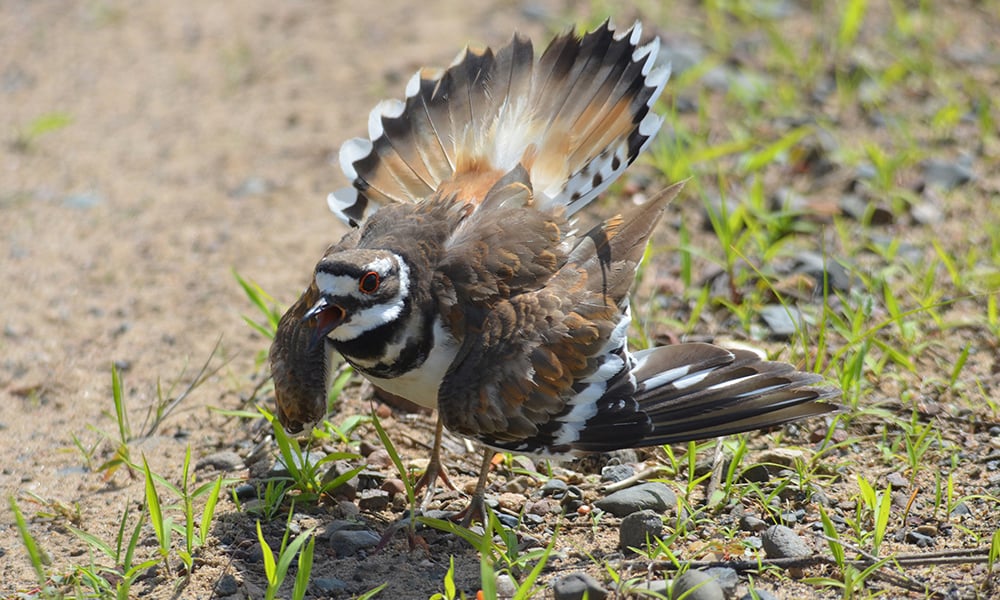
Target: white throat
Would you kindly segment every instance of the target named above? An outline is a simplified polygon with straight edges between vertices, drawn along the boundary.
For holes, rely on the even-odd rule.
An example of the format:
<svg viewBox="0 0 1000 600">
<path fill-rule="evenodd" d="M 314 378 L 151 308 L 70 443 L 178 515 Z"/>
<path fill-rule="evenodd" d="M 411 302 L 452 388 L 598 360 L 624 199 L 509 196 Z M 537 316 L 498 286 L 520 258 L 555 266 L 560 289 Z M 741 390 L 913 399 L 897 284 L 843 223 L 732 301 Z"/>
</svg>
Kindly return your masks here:
<svg viewBox="0 0 1000 600">
<path fill-rule="evenodd" d="M 437 404 L 439 386 L 458 353 L 459 344 L 443 326 L 440 317 L 434 320 L 433 331 L 433 346 L 425 361 L 417 368 L 396 377 L 388 379 L 365 375 L 372 383 L 387 391 L 427 408 L 436 408 Z"/>
</svg>

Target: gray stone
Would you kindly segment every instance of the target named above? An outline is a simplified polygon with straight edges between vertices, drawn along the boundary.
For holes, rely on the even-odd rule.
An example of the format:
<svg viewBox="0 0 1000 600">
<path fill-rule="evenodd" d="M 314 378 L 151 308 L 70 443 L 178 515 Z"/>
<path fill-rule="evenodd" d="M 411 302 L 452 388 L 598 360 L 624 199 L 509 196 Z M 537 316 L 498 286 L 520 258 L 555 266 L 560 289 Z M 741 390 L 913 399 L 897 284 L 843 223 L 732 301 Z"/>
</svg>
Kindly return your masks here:
<svg viewBox="0 0 1000 600">
<path fill-rule="evenodd" d="M 947 191 L 971 182 L 975 177 L 968 160 L 962 161 L 948 161 L 937 159 L 929 159 L 923 163 L 923 174 L 927 183 L 938 186 Z"/>
<path fill-rule="evenodd" d="M 368 530 L 356 530 L 340 529 L 332 534 L 329 539 L 331 547 L 338 557 L 352 556 L 362 549 L 370 548 L 376 546 L 380 540 L 379 536 L 373 532 Z"/>
<path fill-rule="evenodd" d="M 234 451 L 221 451 L 205 456 L 196 463 L 196 471 L 205 468 L 209 468 L 224 472 L 228 472 L 242 469 L 245 465 L 242 457 Z"/>
<path fill-rule="evenodd" d="M 552 588 L 555 600 L 582 600 L 586 593 L 589 600 L 603 600 L 607 597 L 608 593 L 597 580 L 584 572 L 573 573 L 561 578 L 554 583 Z"/>
<path fill-rule="evenodd" d="M 884 206 L 879 205 L 868 199 L 855 194 L 847 193 L 840 199 L 839 206 L 843 213 L 857 221 L 873 226 L 882 226 L 889 225 L 895 222 L 895 215 L 889 209 Z"/>
<path fill-rule="evenodd" d="M 907 543 L 914 544 L 921 548 L 933 547 L 935 543 L 934 539 L 930 536 L 917 531 L 908 531 L 906 534 L 905 539 Z"/>
<path fill-rule="evenodd" d="M 239 586 L 238 582 L 232 574 L 225 574 L 218 580 L 216 582 L 214 586 L 214 592 L 217 596 L 222 597 L 229 596 L 237 593 Z"/>
<path fill-rule="evenodd" d="M 763 549 L 769 558 L 801 558 L 810 556 L 813 552 L 803 539 L 791 529 L 782 525 L 774 525 L 763 532 L 761 537 Z"/>
<path fill-rule="evenodd" d="M 391 498 L 389 492 L 379 489 L 370 489 L 361 491 L 358 501 L 358 506 L 362 511 L 373 512 L 377 512 L 386 509 L 389 505 Z"/>
<path fill-rule="evenodd" d="M 820 285 L 827 284 L 838 290 L 847 291 L 851 288 L 854 281 L 851 275 L 838 258 L 814 252 L 804 251 L 796 254 L 794 271 L 806 274 L 816 280 Z"/>
<path fill-rule="evenodd" d="M 645 548 L 647 541 L 652 542 L 662 534 L 663 524 L 659 512 L 646 509 L 628 515 L 622 519 L 619 530 L 620 540 L 619 545 L 621 549 L 634 548 Z"/>
<path fill-rule="evenodd" d="M 671 597 L 676 599 L 682 597 L 686 600 L 725 600 L 725 595 L 721 586 L 711 575 L 703 571 L 692 569 L 681 574 L 674 582 L 672 589 Z"/>
<path fill-rule="evenodd" d="M 732 568 L 724 567 L 712 567 L 704 570 L 704 571 L 716 581 L 722 589 L 727 598 L 735 597 L 736 589 L 740 581 L 738 572 Z"/>
<path fill-rule="evenodd" d="M 557 498 L 561 498 L 566 493 L 568 486 L 566 482 L 560 479 L 552 478 L 545 482 L 541 489 L 542 496 L 554 496 Z"/>
<path fill-rule="evenodd" d="M 744 515 L 740 518 L 739 523 L 740 529 L 744 531 L 757 532 L 761 532 L 767 528 L 767 523 L 763 520 L 752 515 Z"/>
<path fill-rule="evenodd" d="M 356 474 L 346 481 L 335 487 L 326 487 L 341 476 L 355 469 L 357 465 L 345 460 L 337 460 L 325 472 L 322 479 L 322 483 L 326 489 L 326 493 L 332 496 L 353 499 L 357 496 L 358 491 L 361 487 L 360 474 Z"/>
<path fill-rule="evenodd" d="M 619 517 L 623 517 L 640 510 L 649 509 L 662 513 L 676 505 L 676 495 L 665 484 L 658 482 L 648 482 L 636 486 L 615 492 L 604 498 L 598 500 L 594 503 L 595 507 Z"/>
<path fill-rule="evenodd" d="M 649 596 L 656 598 L 669 598 L 669 586 L 667 580 L 658 579 L 646 582 L 642 582 L 631 588 L 637 597 L 642 598 Z M 645 596 L 639 593 L 640 590 L 647 593 Z M 627 596 L 630 598 L 633 596 Z"/>
<path fill-rule="evenodd" d="M 513 598 L 517 592 L 517 586 L 512 578 L 509 574 L 502 573 L 496 576 L 496 593 L 498 598 Z"/>
<path fill-rule="evenodd" d="M 909 480 L 904 477 L 901 473 L 897 472 L 893 472 L 886 477 L 886 481 L 895 489 L 905 489 L 909 487 Z"/>
<path fill-rule="evenodd" d="M 323 595 L 329 595 L 342 594 L 348 590 L 348 583 L 338 578 L 330 577 L 323 577 L 310 580 L 315 591 Z"/>
<path fill-rule="evenodd" d="M 766 466 L 762 464 L 755 464 L 748 468 L 741 474 L 740 479 L 743 481 L 757 483 L 764 483 L 770 480 L 770 472 Z"/>
<path fill-rule="evenodd" d="M 910 213 L 915 223 L 922 225 L 932 225 L 940 223 L 944 220 L 944 213 L 937 203 L 928 201 L 915 203 L 911 208 Z"/>
<path fill-rule="evenodd" d="M 753 588 L 753 593 L 748 592 L 741 597 L 740 600 L 761 600 L 778 600 L 778 598 L 771 592 L 765 589 Z"/>
<path fill-rule="evenodd" d="M 759 314 L 770 331 L 771 338 L 787 339 L 795 335 L 797 331 L 805 325 L 804 319 L 801 312 L 795 307 L 773 304 L 762 307 Z"/>
<path fill-rule="evenodd" d="M 631 465 L 618 464 L 616 465 L 609 465 L 602 468 L 601 473 L 601 482 L 607 482 L 614 483 L 625 480 L 634 475 L 635 470 Z"/>
</svg>

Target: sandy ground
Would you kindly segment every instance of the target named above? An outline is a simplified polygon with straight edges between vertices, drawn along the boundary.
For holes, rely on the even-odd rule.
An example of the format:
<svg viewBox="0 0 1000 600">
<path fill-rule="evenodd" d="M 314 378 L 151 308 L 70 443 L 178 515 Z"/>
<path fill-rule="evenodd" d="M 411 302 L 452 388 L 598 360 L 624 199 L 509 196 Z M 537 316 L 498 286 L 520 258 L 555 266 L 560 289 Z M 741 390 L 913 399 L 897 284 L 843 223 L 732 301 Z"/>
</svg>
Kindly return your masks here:
<svg viewBox="0 0 1000 600">
<path fill-rule="evenodd" d="M 234 269 L 274 294 L 279 305 L 288 305 L 299 292 L 321 251 L 344 232 L 325 206 L 326 193 L 345 184 L 333 161 L 342 140 L 364 133 L 369 107 L 386 95 L 399 95 L 409 75 L 423 64 L 447 64 L 467 42 L 502 44 L 516 28 L 540 40 L 549 36 L 541 17 L 552 16 L 555 3 L 488 2 L 475 6 L 448 0 L 419 5 L 398 0 L 364 3 L 239 1 L 138 3 L 105 1 L 72 3 L 50 0 L 13 0 L 0 6 L 0 279 L 0 358 L 0 421 L 5 459 L 0 477 L 5 509 L 0 518 L 0 594 L 23 588 L 33 579 L 6 508 L 8 495 L 79 505 L 88 527 L 120 513 L 125 500 L 142 494 L 126 477 L 107 482 L 84 469 L 72 436 L 91 447 L 99 438 L 93 427 L 113 434 L 110 367 L 114 360 L 122 368 L 133 427 L 138 430 L 160 382 L 187 385 L 221 339 L 216 365 L 228 361 L 222 371 L 194 393 L 158 433 L 139 447 L 156 470 L 175 471 L 187 442 L 211 450 L 237 435 L 230 421 L 212 415 L 204 407 L 241 408 L 260 371 L 254 359 L 267 343 L 241 320 L 253 311 L 231 273 Z M 51 540 L 44 526 L 34 530 L 43 546 Z M 43 133 L 45 123 L 62 122 Z"/>
<path fill-rule="evenodd" d="M 63 574 L 88 562 L 85 546 L 65 527 L 72 524 L 111 541 L 126 506 L 136 515 L 143 497 L 142 477 L 121 469 L 107 476 L 96 468 L 112 456 L 118 426 L 112 415 L 111 364 L 121 369 L 132 432 L 142 431 L 148 408 L 183 391 L 210 356 L 214 372 L 149 438 L 130 444 L 131 457 L 176 482 L 188 446 L 196 460 L 223 449 L 248 454 L 255 438 L 250 426 L 210 409 L 245 410 L 264 373 L 260 354 L 269 343 L 243 322 L 243 314 L 258 317 L 232 275 L 234 270 L 274 295 L 277 306 L 295 300 L 322 250 L 345 232 L 326 207 L 325 194 L 345 183 L 334 162 L 341 141 L 364 133 L 369 108 L 382 98 L 400 96 L 408 76 L 421 65 L 446 65 L 466 43 L 501 45 L 518 29 L 540 44 L 574 20 L 596 21 L 583 9 L 559 0 L 467 2 L 441 0 L 431 3 L 234 0 L 165 2 L 5 0 L 0 5 L 0 363 L 0 429 L 4 459 L 0 465 L 0 598 L 31 590 L 38 584 L 13 524 L 8 498 L 16 498 L 38 543 L 51 557 L 50 573 Z M 393 585 L 381 598 L 425 597 L 440 590 L 449 555 L 456 556 L 460 589 L 476 590 L 480 559 L 466 544 L 441 542 L 432 555 L 394 551 L 376 559 L 318 560 L 316 574 L 350 581 L 356 594 L 384 580 Z M 261 596 L 261 564 L 253 561 L 253 520 L 221 501 L 211 539 L 191 580 L 178 592 L 165 574 L 150 574 L 132 590 L 150 598 L 209 598 L 224 574 L 237 578 L 240 598 Z M 565 534 L 580 565 L 617 544 L 616 529 L 580 527 Z M 430 436 L 430 418 L 405 419 L 397 413 L 388 420 L 412 456 Z M 685 7 L 643 5 L 647 16 L 683 31 Z M 325 524 L 337 510 L 312 506 L 298 525 Z M 971 41 L 982 40 L 986 21 L 968 20 Z M 617 12 L 615 21 L 628 24 L 636 13 L 630 7 Z M 368 405 L 354 393 L 349 409 L 364 412 Z M 944 226 L 962 236 L 963 222 L 953 220 Z M 280 523 L 272 522 L 267 535 L 280 539 Z M 995 350 L 995 341 L 977 339 L 978 347 Z M 892 398 L 892 380 L 876 399 Z M 148 530 L 141 545 L 151 554 Z M 965 217 L 979 213 L 965 204 Z M 986 430 L 976 432 L 989 445 Z"/>
</svg>

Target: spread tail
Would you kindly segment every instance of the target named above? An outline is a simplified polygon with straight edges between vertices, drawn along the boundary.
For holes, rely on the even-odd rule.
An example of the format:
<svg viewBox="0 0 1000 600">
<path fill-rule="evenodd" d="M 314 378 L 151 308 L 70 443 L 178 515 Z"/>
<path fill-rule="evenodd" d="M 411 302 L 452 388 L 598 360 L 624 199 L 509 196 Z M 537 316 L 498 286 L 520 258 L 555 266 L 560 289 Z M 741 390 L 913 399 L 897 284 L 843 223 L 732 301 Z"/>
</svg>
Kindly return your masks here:
<svg viewBox="0 0 1000 600">
<path fill-rule="evenodd" d="M 466 173 L 497 172 L 500 176 L 522 165 L 527 169 L 539 208 L 564 206 L 569 216 L 587 204 L 611 184 L 648 145 L 663 120 L 650 110 L 669 78 L 669 67 L 654 67 L 659 39 L 640 46 L 641 28 L 639 23 L 619 35 L 609 21 L 581 38 L 570 32 L 554 39 L 536 61 L 531 42 L 517 35 L 499 51 L 466 49 L 446 71 L 419 70 L 407 84 L 405 101 L 387 100 L 378 104 L 369 116 L 368 137 L 349 140 L 341 148 L 338 162 L 353 186 L 336 191 L 327 198 L 332 211 L 353 227 L 380 204 L 419 201 L 442 189 L 442 184 Z"/>
</svg>

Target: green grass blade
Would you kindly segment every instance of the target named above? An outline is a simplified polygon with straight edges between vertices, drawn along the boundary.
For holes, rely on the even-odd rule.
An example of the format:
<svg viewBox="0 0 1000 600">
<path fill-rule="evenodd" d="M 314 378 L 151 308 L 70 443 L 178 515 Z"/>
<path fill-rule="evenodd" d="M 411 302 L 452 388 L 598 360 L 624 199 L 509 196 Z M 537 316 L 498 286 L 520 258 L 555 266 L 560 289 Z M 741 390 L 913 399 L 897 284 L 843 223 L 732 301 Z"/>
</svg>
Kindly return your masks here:
<svg viewBox="0 0 1000 600">
<path fill-rule="evenodd" d="M 384 583 L 380 585 L 359 595 L 356 600 L 369 600 L 379 594 L 384 589 L 388 586 L 388 583 Z"/>
<path fill-rule="evenodd" d="M 33 537 L 28 529 L 26 522 L 15 498 L 12 494 L 9 498 L 9 505 L 15 517 L 15 523 L 32 566 L 38 579 L 39 584 L 44 587 L 47 580 L 47 576 L 44 567 L 49 561 L 45 554 L 37 544 Z"/>
<path fill-rule="evenodd" d="M 299 552 L 299 550 L 307 541 L 314 539 L 313 532 L 311 528 L 297 535 L 288 546 L 282 549 L 276 565 L 276 576 L 279 583 L 284 580 L 292 561 Z"/>
<path fill-rule="evenodd" d="M 372 421 L 380 440 L 390 457 L 397 471 L 400 475 L 404 485 L 408 501 L 411 507 L 415 505 L 415 491 L 402 461 L 391 440 L 376 415 L 373 411 L 372 416 Z"/>
<path fill-rule="evenodd" d="M 256 523 L 256 528 L 258 540 L 261 545 L 265 576 L 268 586 L 268 598 L 274 598 L 273 589 L 280 583 L 277 579 L 277 568 L 273 552 L 266 540 L 263 534 L 259 519 Z"/>
<path fill-rule="evenodd" d="M 144 455 L 143 458 L 143 466 L 145 477 L 145 498 L 150 521 L 155 533 L 160 546 L 161 553 L 164 558 L 167 556 L 170 546 L 170 528 L 164 519 L 160 502 L 154 483 L 154 478 Z"/>
<path fill-rule="evenodd" d="M 309 542 L 299 555 L 298 562 L 298 570 L 296 574 L 295 583 L 292 596 L 294 600 L 302 600 L 305 596 L 307 589 L 310 580 L 314 554 L 315 540 L 315 536 L 309 536 Z"/>
<path fill-rule="evenodd" d="M 867 0 L 850 0 L 844 5 L 837 37 L 838 47 L 843 51 L 854 44 L 864 20 L 865 13 L 867 8 Z"/>
<path fill-rule="evenodd" d="M 202 515 L 199 527 L 199 540 L 200 544 L 205 544 L 208 537 L 209 530 L 215 511 L 222 487 L 222 476 L 217 477 L 206 502 Z"/>
</svg>

